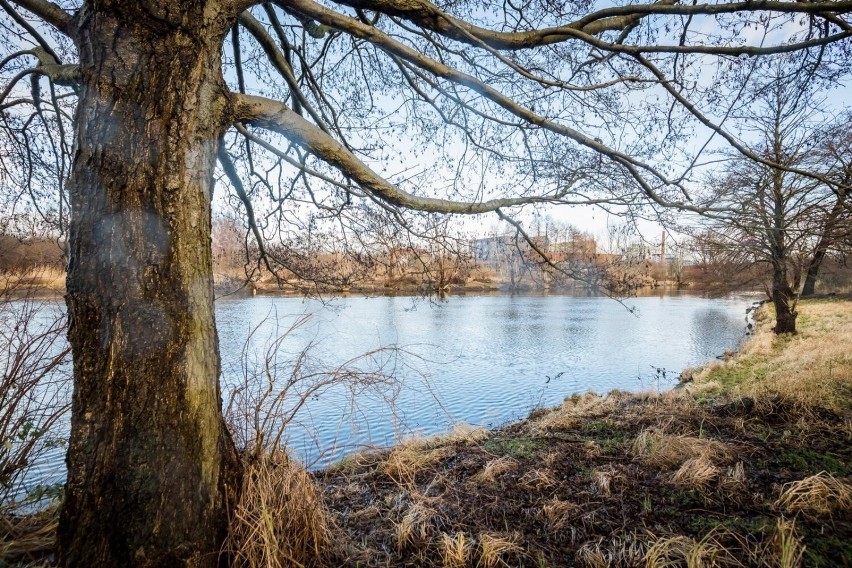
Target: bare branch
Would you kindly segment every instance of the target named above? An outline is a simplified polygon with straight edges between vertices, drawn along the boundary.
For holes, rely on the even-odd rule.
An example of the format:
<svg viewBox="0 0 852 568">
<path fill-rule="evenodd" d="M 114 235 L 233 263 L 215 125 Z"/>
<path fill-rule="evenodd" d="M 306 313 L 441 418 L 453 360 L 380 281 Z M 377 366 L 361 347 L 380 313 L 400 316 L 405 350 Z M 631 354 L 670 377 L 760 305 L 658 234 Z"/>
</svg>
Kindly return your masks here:
<svg viewBox="0 0 852 568">
<path fill-rule="evenodd" d="M 481 202 L 465 202 L 416 196 L 398 188 L 372 170 L 341 144 L 333 138 L 278 101 L 257 96 L 232 94 L 231 96 L 237 119 L 280 134 L 324 160 L 358 183 L 365 191 L 390 204 L 420 211 L 463 214 L 478 214 L 493 211 L 501 207 L 505 208 L 532 203 L 557 203 L 567 190 L 549 197 L 543 196 L 495 199 Z"/>
<path fill-rule="evenodd" d="M 577 31 L 592 36 L 606 31 L 623 30 L 638 23 L 642 17 L 655 14 L 674 15 L 713 15 L 740 12 L 810 13 L 828 18 L 852 11 L 852 1 L 840 0 L 833 2 L 783 2 L 764 0 L 714 4 L 681 4 L 674 0 L 664 0 L 654 3 L 614 7 L 596 11 L 575 21 L 561 26 L 514 32 L 502 32 L 476 26 L 448 14 L 427 0 L 342 0 L 338 2 L 360 10 L 373 10 L 408 20 L 421 27 L 461 42 L 473 43 L 472 37 L 496 49 L 516 50 L 562 42 L 574 38 Z M 291 3 L 278 0 L 277 4 L 286 10 Z M 242 1 L 243 8 L 256 2 Z"/>
<path fill-rule="evenodd" d="M 31 12 L 67 35 L 73 36 L 73 17 L 60 7 L 53 3 L 46 0 L 11 0 L 17 5 Z M 3 2 L 4 6 L 7 3 Z"/>
</svg>

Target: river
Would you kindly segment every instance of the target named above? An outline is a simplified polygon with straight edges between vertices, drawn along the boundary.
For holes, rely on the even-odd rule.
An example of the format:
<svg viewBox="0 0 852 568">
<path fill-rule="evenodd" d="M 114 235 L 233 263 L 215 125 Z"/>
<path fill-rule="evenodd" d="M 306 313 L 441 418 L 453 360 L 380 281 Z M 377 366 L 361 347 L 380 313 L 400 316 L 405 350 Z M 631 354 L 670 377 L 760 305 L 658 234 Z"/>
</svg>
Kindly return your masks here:
<svg viewBox="0 0 852 568">
<path fill-rule="evenodd" d="M 745 334 L 745 311 L 756 296 L 738 295 L 711 299 L 688 294 L 665 294 L 627 299 L 623 305 L 609 298 L 564 296 L 454 296 L 442 302 L 404 297 L 346 297 L 325 301 L 285 297 L 258 297 L 217 300 L 216 313 L 223 369 L 222 382 L 226 405 L 237 391 L 231 406 L 246 414 L 246 407 L 264 403 L 260 395 L 269 387 L 265 370 L 269 353 L 276 380 L 269 391 L 273 395 L 297 376 L 280 410 L 291 411 L 300 393 L 309 395 L 285 432 L 290 452 L 316 469 L 362 447 L 390 445 L 403 436 L 437 434 L 460 422 L 492 428 L 527 415 L 534 407 L 555 405 L 574 393 L 612 390 L 663 390 L 673 387 L 682 369 L 706 362 L 739 345 Z M 42 458 L 25 481 L 27 486 L 60 482 L 64 477 L 64 451 L 57 447 Z M 335 384 L 320 390 L 307 392 L 312 385 L 332 379 Z M 348 361 L 352 363 L 335 374 L 328 373 Z M 351 389 L 346 380 L 354 378 L 361 382 Z M 299 359 L 299 372 L 294 376 L 292 364 Z M 273 345 L 274 340 L 289 330 L 284 339 Z"/>
</svg>

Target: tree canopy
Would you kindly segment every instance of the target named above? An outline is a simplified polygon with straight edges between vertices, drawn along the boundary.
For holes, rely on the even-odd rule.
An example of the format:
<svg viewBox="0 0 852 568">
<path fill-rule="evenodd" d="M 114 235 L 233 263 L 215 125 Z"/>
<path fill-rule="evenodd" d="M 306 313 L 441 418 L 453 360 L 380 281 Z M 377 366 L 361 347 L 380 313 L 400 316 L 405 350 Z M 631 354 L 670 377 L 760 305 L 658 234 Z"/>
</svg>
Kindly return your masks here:
<svg viewBox="0 0 852 568">
<path fill-rule="evenodd" d="M 695 190 L 724 149 L 767 168 L 838 186 L 821 174 L 757 151 L 735 119 L 750 102 L 742 96 L 761 71 L 782 57 L 793 62 L 790 71 L 826 88 L 842 83 L 852 63 L 852 0 L 798 2 L 777 0 L 612 3 L 587 0 L 511 2 L 400 0 L 182 0 L 90 0 L 84 1 L 2 0 L 0 170 L 5 210 L 13 215 L 23 207 L 68 238 L 67 303 L 75 382 L 66 490 L 59 530 L 58 562 L 67 566 L 215 565 L 241 472 L 238 453 L 223 422 L 212 289 L 211 206 L 218 169 L 269 267 L 277 261 L 263 243 L 282 239 L 291 228 L 329 221 L 360 238 L 373 223 L 394 222 L 418 232 L 418 213 L 496 214 L 526 235 L 517 215 L 527 206 L 583 204 L 660 216 L 671 210 L 715 216 L 732 215 L 731 207 Z"/>
</svg>

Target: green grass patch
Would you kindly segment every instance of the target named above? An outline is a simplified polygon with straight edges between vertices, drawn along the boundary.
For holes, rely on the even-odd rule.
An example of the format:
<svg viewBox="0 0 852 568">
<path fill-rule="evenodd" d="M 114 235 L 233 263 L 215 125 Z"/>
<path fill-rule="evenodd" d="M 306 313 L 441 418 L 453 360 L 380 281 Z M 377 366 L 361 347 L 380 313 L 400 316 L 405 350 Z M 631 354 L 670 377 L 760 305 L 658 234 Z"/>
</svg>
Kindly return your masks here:
<svg viewBox="0 0 852 568">
<path fill-rule="evenodd" d="M 761 381 L 765 379 L 771 370 L 770 361 L 769 357 L 762 355 L 753 355 L 748 357 L 744 357 L 737 360 L 736 364 L 717 367 L 711 370 L 705 380 L 708 382 L 718 382 L 720 386 L 720 392 L 730 390 L 737 386 Z"/>
<path fill-rule="evenodd" d="M 852 475 L 852 466 L 839 459 L 829 455 L 806 448 L 787 446 L 776 451 L 766 463 L 767 467 L 773 469 L 778 468 L 810 475 L 825 471 L 838 476 L 845 476 Z"/>
<path fill-rule="evenodd" d="M 852 540 L 839 536 L 827 526 L 826 531 L 822 534 L 817 533 L 805 534 L 804 539 L 806 547 L 805 554 L 805 566 L 816 568 L 833 568 L 839 566 L 852 566 Z"/>
<path fill-rule="evenodd" d="M 511 438 L 490 438 L 481 443 L 482 449 L 492 454 L 503 456 L 509 456 L 516 459 L 533 460 L 547 447 L 546 441 L 541 439 L 528 437 L 515 437 Z"/>
<path fill-rule="evenodd" d="M 598 443 L 604 453 L 611 453 L 621 449 L 627 437 L 626 433 L 614 425 L 612 421 L 608 420 L 591 420 L 584 423 L 580 428 L 580 434 L 585 437 Z"/>
</svg>

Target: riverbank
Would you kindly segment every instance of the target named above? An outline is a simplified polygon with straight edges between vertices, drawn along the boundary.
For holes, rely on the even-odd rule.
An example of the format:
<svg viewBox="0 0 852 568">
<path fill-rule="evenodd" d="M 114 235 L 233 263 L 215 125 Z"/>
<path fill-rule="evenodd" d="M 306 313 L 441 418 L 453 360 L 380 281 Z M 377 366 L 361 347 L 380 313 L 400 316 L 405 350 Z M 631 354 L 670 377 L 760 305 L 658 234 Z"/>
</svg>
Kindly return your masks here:
<svg viewBox="0 0 852 568">
<path fill-rule="evenodd" d="M 684 387 L 661 395 L 614 393 L 571 397 L 558 408 L 537 410 L 527 419 L 494 431 L 462 430 L 443 438 L 410 441 L 389 451 L 359 454 L 316 476 L 317 510 L 328 534 L 327 565 L 370 566 L 683 566 L 846 566 L 852 564 L 852 353 L 852 300 L 826 299 L 801 302 L 799 336 L 774 338 L 767 306 L 758 313 L 755 334 L 731 359 L 684 373 Z"/>
<path fill-rule="evenodd" d="M 665 393 L 588 395 L 571 397 L 557 408 L 535 410 L 528 418 L 493 431 L 461 428 L 444 437 L 409 441 L 387 451 L 357 454 L 324 471 L 310 474 L 281 453 L 268 460 L 248 460 L 242 500 L 233 511 L 229 549 L 238 566 L 517 566 L 652 567 L 673 566 L 844 566 L 852 564 L 852 378 L 852 299 L 828 298 L 801 302 L 799 336 L 774 338 L 767 306 L 757 312 L 754 334 L 735 356 L 684 373 L 681 388 Z M 5 520 L 0 527 L 0 566 L 11 558 L 32 560 L 50 555 L 56 516 L 48 512 L 41 516 Z"/>
</svg>

